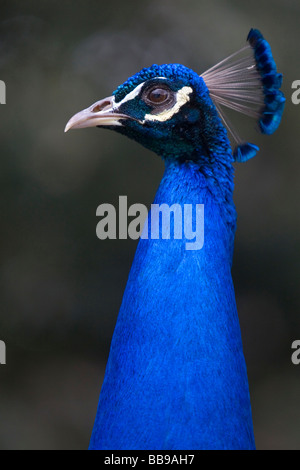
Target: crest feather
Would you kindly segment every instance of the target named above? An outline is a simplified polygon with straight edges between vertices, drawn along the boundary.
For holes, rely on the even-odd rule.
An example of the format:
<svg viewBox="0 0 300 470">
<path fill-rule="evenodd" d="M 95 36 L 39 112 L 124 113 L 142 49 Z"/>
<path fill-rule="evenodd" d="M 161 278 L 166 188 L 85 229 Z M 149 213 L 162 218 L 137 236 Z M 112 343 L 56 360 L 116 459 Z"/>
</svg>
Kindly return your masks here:
<svg viewBox="0 0 300 470">
<path fill-rule="evenodd" d="M 285 98 L 280 89 L 282 82 L 282 75 L 277 72 L 276 65 L 272 55 L 270 46 L 259 31 L 251 28 L 247 38 L 248 44 L 244 47 L 223 60 L 205 72 L 201 76 L 204 80 L 214 103 L 224 124 L 232 136 L 237 145 L 233 154 L 235 161 L 245 161 L 255 156 L 259 149 L 256 145 L 242 141 L 226 116 L 225 108 L 229 108 L 253 118 L 258 122 L 261 132 L 265 134 L 272 134 L 279 126 L 284 108 Z"/>
</svg>

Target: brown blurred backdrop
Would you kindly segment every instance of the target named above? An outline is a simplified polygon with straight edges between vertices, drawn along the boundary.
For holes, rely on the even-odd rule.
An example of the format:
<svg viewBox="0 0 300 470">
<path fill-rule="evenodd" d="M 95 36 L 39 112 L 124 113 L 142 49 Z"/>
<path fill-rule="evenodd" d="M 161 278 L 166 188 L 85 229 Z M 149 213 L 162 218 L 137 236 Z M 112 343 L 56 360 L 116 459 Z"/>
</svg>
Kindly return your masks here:
<svg viewBox="0 0 300 470">
<path fill-rule="evenodd" d="M 300 108 L 291 103 L 291 82 L 300 78 L 300 4 L 298 0 L 284 0 L 241 2 L 234 0 L 191 0 L 184 2 L 178 0 L 82 1 L 0 0 L 0 77 L 7 85 L 7 105 L 0 105 L 0 201 L 1 213 L 0 250 L 0 338 L 7 344 L 7 366 L 0 366 L 0 449 L 84 449 L 88 447 L 111 337 L 137 242 L 129 240 L 100 241 L 96 237 L 96 207 L 103 202 L 117 204 L 119 195 L 127 195 L 129 204 L 137 202 L 150 206 L 163 172 L 163 165 L 159 158 L 126 138 L 107 131 L 92 129 L 64 134 L 64 126 L 72 114 L 108 95 L 132 74 L 153 63 L 180 62 L 200 73 L 242 46 L 251 27 L 259 28 L 270 42 L 280 72 L 284 74 L 283 88 L 287 99 L 285 114 L 278 132 L 270 138 L 257 134 L 248 122 L 244 128 L 248 138 L 262 148 L 254 160 L 236 166 L 235 200 L 238 212 L 238 221 L 233 272 L 250 384 L 257 447 L 261 449 L 300 449 L 300 367 L 291 363 L 291 343 L 300 337 L 299 276 L 299 134 Z"/>
</svg>

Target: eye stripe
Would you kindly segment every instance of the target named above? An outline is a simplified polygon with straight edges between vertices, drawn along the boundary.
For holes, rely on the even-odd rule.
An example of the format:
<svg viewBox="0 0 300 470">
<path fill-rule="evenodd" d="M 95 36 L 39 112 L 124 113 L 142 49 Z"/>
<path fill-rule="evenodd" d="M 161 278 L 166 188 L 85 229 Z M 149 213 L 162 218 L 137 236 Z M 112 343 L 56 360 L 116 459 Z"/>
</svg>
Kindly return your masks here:
<svg viewBox="0 0 300 470">
<path fill-rule="evenodd" d="M 124 97 L 123 100 L 115 104 L 118 106 L 118 107 L 127 102 L 131 100 L 132 100 L 138 96 L 145 83 L 145 80 L 144 82 L 140 84 Z M 157 77 L 157 79 L 162 80 L 166 80 L 166 77 Z"/>
<path fill-rule="evenodd" d="M 140 91 L 143 86 L 145 82 L 139 84 L 136 88 L 126 95 L 121 102 L 116 103 L 116 106 L 120 107 L 120 106 L 128 101 L 132 100 L 138 96 L 140 92 Z"/>
<path fill-rule="evenodd" d="M 179 90 L 176 94 L 176 101 L 175 105 L 171 108 L 165 110 L 158 114 L 149 114 L 145 115 L 145 118 L 143 122 L 150 121 L 155 121 L 164 122 L 172 118 L 175 114 L 179 112 L 182 106 L 187 103 L 190 99 L 190 95 L 193 91 L 194 90 L 190 87 L 183 87 L 183 88 Z"/>
</svg>

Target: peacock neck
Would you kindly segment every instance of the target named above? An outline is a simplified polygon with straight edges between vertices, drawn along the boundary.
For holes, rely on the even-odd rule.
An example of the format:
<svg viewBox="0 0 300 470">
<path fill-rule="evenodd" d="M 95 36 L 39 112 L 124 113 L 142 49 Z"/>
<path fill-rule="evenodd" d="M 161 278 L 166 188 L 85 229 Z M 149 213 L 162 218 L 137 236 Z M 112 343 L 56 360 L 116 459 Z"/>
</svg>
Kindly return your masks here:
<svg viewBox="0 0 300 470">
<path fill-rule="evenodd" d="M 231 266 L 232 259 L 234 240 L 236 225 L 236 213 L 233 201 L 234 175 L 234 169 L 227 153 L 225 155 L 217 153 L 208 155 L 198 154 L 194 160 L 186 160 L 180 161 L 180 159 L 173 160 L 169 159 L 165 159 L 165 171 L 154 201 L 157 204 L 191 204 L 194 206 L 197 204 L 204 204 L 204 216 L 206 228 L 211 227 L 216 235 L 219 230 L 218 238 L 223 247 L 220 251 L 223 255 L 227 255 Z"/>
<path fill-rule="evenodd" d="M 204 204 L 204 244 L 200 250 L 186 250 L 186 239 L 140 239 L 128 281 L 113 338 L 90 447 L 104 449 L 254 449 L 254 442 L 247 376 L 231 274 L 231 266 L 235 219 L 234 207 L 228 189 L 216 184 L 214 176 L 210 181 L 195 162 L 167 162 L 165 173 L 155 198 L 155 204 Z M 227 209 L 221 202 L 227 201 Z"/>
</svg>

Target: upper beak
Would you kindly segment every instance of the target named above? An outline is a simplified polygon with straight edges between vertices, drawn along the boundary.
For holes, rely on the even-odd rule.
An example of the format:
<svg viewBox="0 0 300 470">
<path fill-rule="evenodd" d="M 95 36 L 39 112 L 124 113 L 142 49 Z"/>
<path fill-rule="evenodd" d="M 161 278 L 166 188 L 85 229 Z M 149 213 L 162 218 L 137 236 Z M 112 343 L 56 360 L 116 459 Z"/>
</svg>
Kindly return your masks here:
<svg viewBox="0 0 300 470">
<path fill-rule="evenodd" d="M 114 97 L 109 97 L 95 103 L 88 108 L 81 111 L 73 116 L 68 122 L 65 128 L 65 133 L 70 129 L 76 129 L 89 127 L 117 125 L 123 125 L 120 121 L 122 119 L 129 119 L 129 116 L 117 112 L 117 109 L 114 109 L 115 106 Z"/>
</svg>

